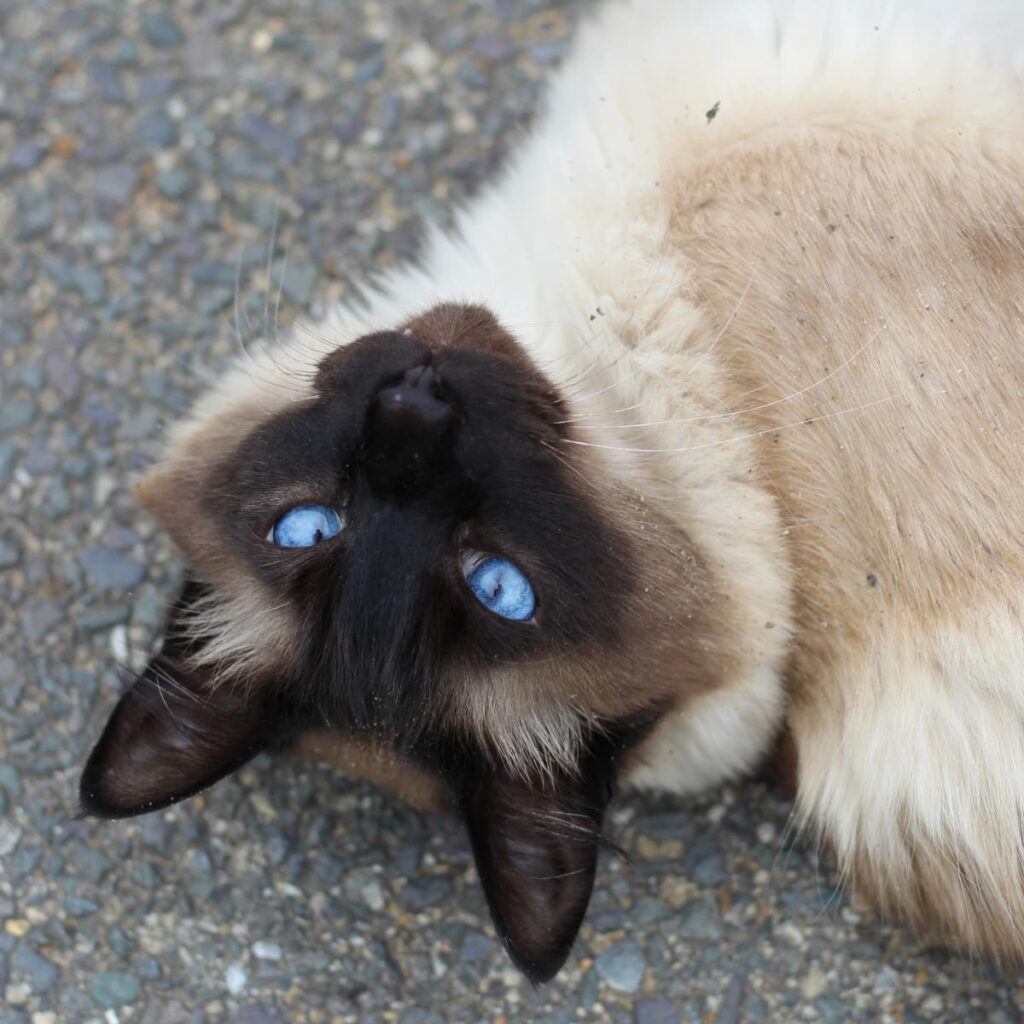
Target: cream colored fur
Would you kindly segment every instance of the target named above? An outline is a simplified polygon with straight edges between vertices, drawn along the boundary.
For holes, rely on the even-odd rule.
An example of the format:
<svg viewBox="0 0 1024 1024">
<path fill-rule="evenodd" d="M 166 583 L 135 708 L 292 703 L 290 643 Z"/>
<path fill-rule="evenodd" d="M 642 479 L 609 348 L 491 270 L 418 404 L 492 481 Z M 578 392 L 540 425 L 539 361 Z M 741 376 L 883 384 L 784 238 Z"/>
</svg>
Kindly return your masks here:
<svg viewBox="0 0 1024 1024">
<path fill-rule="evenodd" d="M 384 279 L 364 310 L 338 309 L 312 334 L 298 330 L 281 346 L 257 350 L 213 390 L 171 444 L 171 460 L 201 437 L 209 417 L 258 403 L 271 412 L 307 392 L 317 359 L 369 329 L 393 326 L 438 301 L 463 299 L 490 307 L 568 395 L 579 434 L 608 474 L 683 524 L 726 598 L 720 612 L 743 637 L 716 688 L 662 723 L 633 765 L 635 783 L 682 791 L 740 773 L 764 753 L 785 717 L 798 748 L 800 820 L 835 846 L 843 869 L 879 903 L 974 949 L 1024 953 L 1024 561 L 1020 536 L 1024 503 L 1024 94 L 1018 69 L 1024 48 L 1024 8 L 1018 3 L 849 0 L 640 0 L 609 5 L 584 29 L 535 132 L 494 188 L 461 214 L 454 234 L 432 233 L 421 264 Z"/>
</svg>

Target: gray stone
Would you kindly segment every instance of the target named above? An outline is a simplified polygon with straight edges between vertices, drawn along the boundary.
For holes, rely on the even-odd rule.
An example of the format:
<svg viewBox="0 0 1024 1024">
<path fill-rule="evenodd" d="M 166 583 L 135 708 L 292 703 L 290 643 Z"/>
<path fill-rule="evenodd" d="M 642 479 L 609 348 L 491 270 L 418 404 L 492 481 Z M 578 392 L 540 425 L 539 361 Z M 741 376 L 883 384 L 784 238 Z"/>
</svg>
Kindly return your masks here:
<svg viewBox="0 0 1024 1024">
<path fill-rule="evenodd" d="M 34 362 L 20 365 L 18 372 L 18 376 L 25 387 L 33 391 L 39 391 L 44 384 L 45 375 L 41 366 Z"/>
<path fill-rule="evenodd" d="M 8 483 L 12 474 L 16 454 L 16 450 L 11 443 L 0 440 L 0 490 L 2 490 Z"/>
<path fill-rule="evenodd" d="M 553 40 L 531 46 L 528 51 L 533 60 L 542 65 L 554 64 L 561 60 L 566 50 L 566 40 Z"/>
<path fill-rule="evenodd" d="M 154 957 L 148 956 L 143 956 L 137 962 L 136 969 L 141 976 L 147 980 L 152 981 L 158 980 L 162 975 L 162 970 L 159 963 Z"/>
<path fill-rule="evenodd" d="M 256 226 L 266 231 L 272 231 L 284 220 L 285 215 L 279 202 L 270 197 L 262 195 L 256 195 L 249 204 L 249 217 Z"/>
<path fill-rule="evenodd" d="M 485 59 L 494 62 L 499 62 L 508 59 L 515 51 L 515 45 L 507 36 L 495 33 L 486 33 L 477 37 L 473 43 L 473 51 Z"/>
<path fill-rule="evenodd" d="M 23 791 L 21 780 L 18 772 L 12 764 L 0 764 L 0 788 L 6 792 L 15 800 L 20 800 Z M 14 674 L 18 670 L 16 664 L 10 659 L 0 656 L 0 685 L 5 684 L 9 681 L 13 680 Z"/>
<path fill-rule="evenodd" d="M 235 290 L 225 287 L 215 287 L 208 290 L 197 299 L 195 306 L 197 312 L 204 316 L 210 317 L 220 312 L 227 307 L 232 305 L 235 299 Z"/>
<path fill-rule="evenodd" d="M 184 41 L 185 37 L 184 33 L 176 21 L 168 14 L 164 12 L 149 12 L 141 14 L 140 24 L 144 37 L 149 44 L 157 48 L 163 49 L 177 47 Z"/>
<path fill-rule="evenodd" d="M 51 631 L 63 618 L 63 613 L 60 606 L 49 600 L 40 598 L 35 598 L 26 603 L 21 610 L 20 619 L 22 628 L 28 637 L 33 640 L 40 640 L 49 635 Z"/>
<path fill-rule="evenodd" d="M 137 43 L 134 39 L 122 38 L 117 41 L 115 61 L 119 66 L 132 66 L 138 64 L 139 60 L 139 48 Z"/>
<path fill-rule="evenodd" d="M 21 553 L 19 548 L 11 541 L 0 537 L 0 570 L 9 569 L 19 565 L 21 558 Z"/>
<path fill-rule="evenodd" d="M 94 194 L 101 205 L 117 211 L 131 201 L 138 184 L 138 173 L 132 166 L 125 164 L 116 164 L 99 169 L 96 173 L 94 181 Z"/>
<path fill-rule="evenodd" d="M 103 534 L 103 542 L 105 546 L 120 551 L 124 551 L 135 547 L 141 543 L 141 538 L 135 530 L 127 527 L 117 526 Z"/>
<path fill-rule="evenodd" d="M 137 118 L 135 129 L 135 137 L 138 142 L 147 146 L 167 147 L 172 146 L 176 143 L 178 136 L 178 129 L 176 124 L 164 108 L 158 107 L 146 111 Z"/>
<path fill-rule="evenodd" d="M 682 1019 L 679 1010 L 675 1004 L 664 999 L 640 1000 L 634 1006 L 634 1016 L 635 1024 L 681 1024 Z"/>
<path fill-rule="evenodd" d="M 94 305 L 102 303 L 106 295 L 106 284 L 102 271 L 92 265 L 87 264 L 75 268 L 72 274 L 71 286 L 82 294 L 86 301 Z"/>
<path fill-rule="evenodd" d="M 170 168 L 157 174 L 154 179 L 155 184 L 159 192 L 166 198 L 177 201 L 188 195 L 195 186 L 195 181 L 189 172 L 180 168 Z"/>
<path fill-rule="evenodd" d="M 88 548 L 79 558 L 91 582 L 101 588 L 115 590 L 130 590 L 140 583 L 145 575 L 145 567 L 135 559 L 119 552 L 102 547 Z"/>
<path fill-rule="evenodd" d="M 69 897 L 60 901 L 60 905 L 67 915 L 78 918 L 89 916 L 99 911 L 100 907 L 96 902 L 88 899 L 77 897 Z"/>
<path fill-rule="evenodd" d="M 639 990 L 646 968 L 646 963 L 643 953 L 633 940 L 625 940 L 610 947 L 599 954 L 595 959 L 594 966 L 599 976 L 612 987 L 623 992 L 634 993 Z"/>
<path fill-rule="evenodd" d="M 37 407 L 35 401 L 30 398 L 11 398 L 3 403 L 3 406 L 0 410 L 0 430 L 11 431 L 22 429 L 30 424 L 36 415 Z"/>
<path fill-rule="evenodd" d="M 157 100 L 165 100 L 173 94 L 176 84 L 175 78 L 167 75 L 152 75 L 142 74 L 138 80 L 138 91 L 139 99 L 145 102 L 151 102 Z"/>
<path fill-rule="evenodd" d="M 854 1010 L 848 1002 L 829 996 L 818 1000 L 814 1005 L 825 1024 L 841 1024 L 853 1018 Z"/>
<path fill-rule="evenodd" d="M 34 189 L 23 189 L 16 194 L 16 236 L 18 240 L 25 241 L 41 236 L 49 232 L 53 224 L 54 217 L 52 204 L 48 196 L 44 193 Z"/>
<path fill-rule="evenodd" d="M 48 992 L 58 980 L 59 972 L 57 966 L 29 946 L 19 945 L 12 958 L 12 962 L 14 966 L 29 976 L 32 989 L 38 994 Z"/>
<path fill-rule="evenodd" d="M 186 43 L 186 61 L 191 79 L 206 81 L 216 81 L 224 77 L 227 71 L 227 59 L 224 46 L 220 38 L 210 33 L 189 33 Z"/>
<path fill-rule="evenodd" d="M 47 488 L 45 495 L 45 505 L 47 513 L 58 516 L 66 515 L 71 510 L 72 502 L 70 493 L 63 480 L 58 479 L 52 482 Z"/>
<path fill-rule="evenodd" d="M 132 619 L 135 624 L 151 629 L 155 629 L 162 624 L 166 616 L 168 597 L 152 584 L 145 583 L 139 586 L 135 593 L 135 598 L 132 611 Z"/>
<path fill-rule="evenodd" d="M 720 885 L 728 879 L 728 874 L 723 856 L 716 852 L 698 860 L 692 868 L 692 877 L 699 885 L 712 887 Z"/>
<path fill-rule="evenodd" d="M 103 60 L 97 59 L 91 59 L 87 65 L 88 73 L 101 97 L 108 102 L 119 103 L 124 103 L 127 99 L 120 70 L 115 66 Z"/>
<path fill-rule="evenodd" d="M 78 874 L 94 885 L 101 881 L 110 868 L 110 860 L 102 851 L 77 841 L 70 848 L 70 858 L 76 869 Z"/>
<path fill-rule="evenodd" d="M 317 268 L 312 264 L 295 260 L 290 260 L 279 265 L 275 273 L 275 282 L 289 299 L 300 306 L 306 306 L 312 297 L 318 274 Z"/>
<path fill-rule="evenodd" d="M 51 473 L 57 466 L 57 456 L 45 437 L 35 437 L 30 444 L 22 464 L 29 474 L 36 477 Z"/>
<path fill-rule="evenodd" d="M 230 1019 L 230 1024 L 288 1024 L 287 1019 L 281 1011 L 275 1007 L 261 1004 L 247 1006 L 241 1009 Z"/>
<path fill-rule="evenodd" d="M 135 883 L 147 889 L 154 889 L 162 882 L 156 869 L 152 863 L 148 861 L 136 862 L 132 867 L 132 877 Z"/>
<path fill-rule="evenodd" d="M 62 353 L 54 353 L 47 357 L 46 368 L 48 380 L 51 386 L 65 399 L 73 399 L 78 393 L 81 380 L 81 375 L 74 362 Z"/>
<path fill-rule="evenodd" d="M 452 881 L 446 877 L 434 877 L 423 881 L 417 881 L 407 884 L 402 890 L 399 897 L 401 903 L 411 912 L 417 913 L 429 907 L 449 902 L 453 893 Z"/>
<path fill-rule="evenodd" d="M 147 1002 L 139 1024 L 205 1024 L 207 1017 L 203 1011 L 189 1011 L 183 1002 L 175 999 L 168 1002 L 160 998 L 156 998 Z"/>
<path fill-rule="evenodd" d="M 122 960 L 127 959 L 134 949 L 133 943 L 121 927 L 114 925 L 108 929 L 106 937 L 106 945 Z"/>
<path fill-rule="evenodd" d="M 745 991 L 744 977 L 736 974 L 731 980 L 722 999 L 716 1024 L 742 1024 L 742 1008 Z"/>
<path fill-rule="evenodd" d="M 99 1006 L 106 1009 L 112 1009 L 135 1002 L 141 993 L 141 981 L 134 975 L 122 972 L 108 971 L 101 971 L 93 976 L 89 984 L 89 990 L 92 997 Z"/>
<path fill-rule="evenodd" d="M 34 140 L 24 140 L 16 145 L 11 151 L 7 165 L 10 170 L 17 172 L 23 172 L 33 169 L 41 162 L 47 148 Z"/>
<path fill-rule="evenodd" d="M 405 1010 L 399 1018 L 399 1024 L 445 1024 L 444 1018 L 434 1010 L 423 1007 L 413 1007 Z"/>
<path fill-rule="evenodd" d="M 714 897 L 704 896 L 691 901 L 684 906 L 678 918 L 677 933 L 681 938 L 710 941 L 720 939 L 723 931 L 720 915 Z"/>
<path fill-rule="evenodd" d="M 288 161 L 297 159 L 300 152 L 299 145 L 287 130 L 249 112 L 245 112 L 238 118 L 237 129 L 240 134 L 270 156 L 280 157 Z"/>
<path fill-rule="evenodd" d="M 460 958 L 467 962 L 476 962 L 488 960 L 493 956 L 497 948 L 494 941 L 489 937 L 478 931 L 472 930 L 465 934 L 460 951 Z"/>
<path fill-rule="evenodd" d="M 100 632 L 109 629 L 115 625 L 126 622 L 129 617 L 130 610 L 128 605 L 118 604 L 107 606 L 102 606 L 91 609 L 83 614 L 77 621 L 81 628 L 89 632 Z"/>
<path fill-rule="evenodd" d="M 192 269 L 192 278 L 195 283 L 206 285 L 219 285 L 233 287 L 238 275 L 237 267 L 231 264 L 200 260 Z"/>
</svg>

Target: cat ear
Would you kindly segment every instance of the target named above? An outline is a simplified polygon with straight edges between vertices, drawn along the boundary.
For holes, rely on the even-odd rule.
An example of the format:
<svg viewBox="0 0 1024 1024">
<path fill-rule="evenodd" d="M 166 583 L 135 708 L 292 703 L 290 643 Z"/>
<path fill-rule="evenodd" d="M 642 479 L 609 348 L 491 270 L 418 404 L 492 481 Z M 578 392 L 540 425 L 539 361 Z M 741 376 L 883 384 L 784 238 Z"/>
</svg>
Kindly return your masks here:
<svg viewBox="0 0 1024 1024">
<path fill-rule="evenodd" d="M 84 814 L 107 818 L 118 818 L 153 811 L 193 795 L 241 766 L 266 746 L 271 737 L 272 715 L 241 688 L 225 683 L 211 688 L 205 675 L 188 666 L 189 644 L 174 632 L 183 610 L 199 595 L 195 584 L 188 584 L 170 616 L 164 647 L 121 697 L 87 762 L 80 783 L 80 804 Z"/>
<path fill-rule="evenodd" d="M 567 959 L 590 900 L 600 844 L 602 816 L 611 794 L 610 766 L 594 765 L 595 771 L 582 771 L 577 775 L 563 773 L 534 785 L 502 771 L 482 772 L 463 794 L 462 808 L 478 871 L 496 929 L 513 962 L 535 984 L 551 980 Z"/>
</svg>

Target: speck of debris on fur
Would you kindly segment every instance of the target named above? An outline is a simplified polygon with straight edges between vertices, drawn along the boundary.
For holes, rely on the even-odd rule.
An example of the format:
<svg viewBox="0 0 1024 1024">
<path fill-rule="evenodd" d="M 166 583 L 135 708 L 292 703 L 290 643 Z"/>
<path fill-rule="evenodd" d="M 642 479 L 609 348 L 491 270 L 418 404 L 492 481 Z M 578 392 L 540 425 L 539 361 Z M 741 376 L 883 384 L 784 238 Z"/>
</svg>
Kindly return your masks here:
<svg viewBox="0 0 1024 1024">
<path fill-rule="evenodd" d="M 878 579 L 875 573 L 869 572 L 866 577 L 869 587 L 873 587 L 877 586 Z"/>
<path fill-rule="evenodd" d="M 720 108 L 720 101 L 716 101 L 712 107 L 708 110 L 706 112 L 707 123 L 710 124 L 714 120 L 718 113 Z"/>
</svg>

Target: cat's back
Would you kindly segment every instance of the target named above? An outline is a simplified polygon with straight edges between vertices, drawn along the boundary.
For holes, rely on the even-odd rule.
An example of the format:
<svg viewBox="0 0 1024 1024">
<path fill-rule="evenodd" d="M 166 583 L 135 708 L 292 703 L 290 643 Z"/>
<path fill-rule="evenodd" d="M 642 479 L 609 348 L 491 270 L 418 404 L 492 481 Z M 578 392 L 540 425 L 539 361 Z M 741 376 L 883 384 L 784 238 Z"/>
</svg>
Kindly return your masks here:
<svg viewBox="0 0 1024 1024">
<path fill-rule="evenodd" d="M 957 42 L 956 19 L 874 45 L 860 32 L 869 74 L 851 69 L 817 76 L 828 103 L 787 104 L 682 161 L 668 183 L 672 246 L 688 264 L 693 298 L 707 322 L 687 343 L 722 368 L 728 429 L 749 435 L 764 486 L 777 500 L 793 571 L 795 630 L 790 672 L 790 724 L 799 754 L 800 812 L 829 836 L 847 876 L 877 903 L 970 947 L 1021 955 L 1024 894 L 1019 882 L 1024 791 L 1018 777 L 1024 738 L 1024 554 L 1019 510 L 1024 504 L 1024 132 L 1024 92 L 1011 55 L 1024 36 L 1024 11 L 980 3 L 961 26 L 973 41 Z M 986 19 L 1003 18 L 1005 38 L 987 35 Z M 931 4 L 936 19 L 961 8 Z M 724 99 L 708 132 L 727 115 Z"/>
<path fill-rule="evenodd" d="M 798 624 L 830 650 L 832 632 L 887 618 L 887 630 L 970 629 L 997 607 L 1011 630 L 1024 586 L 1024 556 L 1015 512 L 1024 501 L 1024 160 L 1024 6 L 1002 0 L 858 0 L 732 0 L 716 5 L 637 0 L 609 7 L 580 41 L 576 58 L 554 90 L 549 117 L 510 183 L 530 192 L 545 234 L 558 254 L 568 252 L 621 335 L 654 327 L 667 289 L 678 286 L 700 317 L 702 328 L 677 335 L 689 366 L 719 373 L 722 438 L 749 434 L 765 486 L 777 495 L 796 572 Z M 695 440 L 684 419 L 678 435 L 652 438 L 665 449 Z"/>
<path fill-rule="evenodd" d="M 755 437 L 766 484 L 778 493 L 792 550 L 804 561 L 798 577 L 817 627 L 830 606 L 873 616 L 897 608 L 920 624 L 1002 598 L 1007 589 L 1024 585 L 1024 552 L 1015 511 L 1024 500 L 1024 254 L 1024 119 L 1011 138 L 961 132 L 956 125 L 892 126 L 868 123 L 781 130 L 717 156 L 678 183 L 677 243 L 691 258 L 715 356 L 727 369 L 729 412 Z"/>
</svg>

